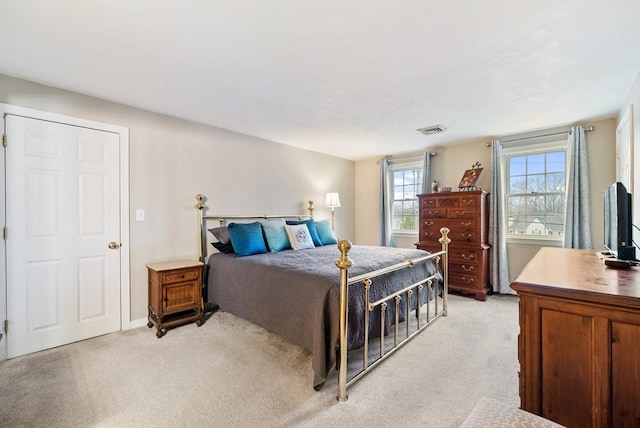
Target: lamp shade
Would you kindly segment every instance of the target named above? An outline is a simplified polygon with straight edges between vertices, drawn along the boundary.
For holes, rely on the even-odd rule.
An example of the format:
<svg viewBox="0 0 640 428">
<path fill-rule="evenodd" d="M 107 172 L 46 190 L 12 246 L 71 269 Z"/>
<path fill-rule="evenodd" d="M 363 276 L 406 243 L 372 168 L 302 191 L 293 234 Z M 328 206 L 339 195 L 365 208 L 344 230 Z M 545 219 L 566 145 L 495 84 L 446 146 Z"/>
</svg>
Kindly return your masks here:
<svg viewBox="0 0 640 428">
<path fill-rule="evenodd" d="M 341 205 L 340 204 L 339 195 L 336 191 L 336 193 L 327 193 L 326 195 L 325 206 L 328 207 L 334 208 L 336 207 L 340 207 Z"/>
</svg>

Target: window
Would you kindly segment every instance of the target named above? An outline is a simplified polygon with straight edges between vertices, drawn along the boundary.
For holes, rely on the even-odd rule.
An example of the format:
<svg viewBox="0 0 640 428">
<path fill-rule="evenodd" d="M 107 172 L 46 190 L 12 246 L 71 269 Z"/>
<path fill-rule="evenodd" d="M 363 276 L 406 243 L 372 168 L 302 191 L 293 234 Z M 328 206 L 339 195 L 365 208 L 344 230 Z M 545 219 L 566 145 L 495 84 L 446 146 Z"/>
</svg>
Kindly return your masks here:
<svg viewBox="0 0 640 428">
<path fill-rule="evenodd" d="M 419 207 L 418 200 L 416 195 L 422 193 L 422 182 L 423 168 L 421 162 L 419 165 L 411 164 L 407 164 L 390 167 L 391 185 L 393 190 L 391 211 L 392 221 L 392 229 L 393 233 L 417 233 L 418 229 L 418 219 Z"/>
<path fill-rule="evenodd" d="M 506 225 L 508 238 L 542 239 L 559 241 L 563 239 L 565 212 L 566 166 L 567 159 L 565 142 L 559 142 L 540 145 L 505 149 L 504 156 L 504 167 L 506 179 Z"/>
</svg>

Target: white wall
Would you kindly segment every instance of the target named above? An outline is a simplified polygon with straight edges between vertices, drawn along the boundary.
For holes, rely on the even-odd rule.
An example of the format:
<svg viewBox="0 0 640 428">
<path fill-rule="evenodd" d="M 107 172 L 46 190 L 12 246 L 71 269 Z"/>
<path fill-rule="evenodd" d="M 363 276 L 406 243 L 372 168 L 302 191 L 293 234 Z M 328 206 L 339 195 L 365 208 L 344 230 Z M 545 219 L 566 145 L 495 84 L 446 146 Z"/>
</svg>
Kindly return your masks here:
<svg viewBox="0 0 640 428">
<path fill-rule="evenodd" d="M 587 133 L 587 142 L 590 167 L 589 182 L 591 193 L 591 223 L 594 248 L 601 248 L 604 234 L 603 225 L 602 190 L 615 181 L 615 134 L 616 120 L 612 118 L 603 120 L 580 122 L 584 126 L 594 126 L 594 131 Z M 478 187 L 490 191 L 491 161 L 491 151 L 485 144 L 493 138 L 488 137 L 463 142 L 445 147 L 425 147 L 425 151 L 435 151 L 439 154 L 432 159 L 432 178 L 438 180 L 441 186 L 448 186 L 456 189 L 465 170 L 469 168 L 478 160 L 484 169 L 478 181 Z M 360 244 L 377 243 L 379 187 L 379 171 L 376 163 L 378 159 L 367 159 L 356 162 L 356 193 L 358 200 L 355 213 L 358 223 L 356 227 L 356 243 Z M 510 278 L 512 281 L 542 246 L 527 244 L 508 244 Z M 398 246 L 412 247 L 418 236 L 398 240 Z M 537 133 L 528 133 L 509 136 L 503 139 L 521 138 Z M 569 126 L 545 130 L 544 134 L 563 130 L 567 130 Z"/>
<path fill-rule="evenodd" d="M 633 223 L 640 228 L 640 71 L 639 71 L 629 92 L 619 112 L 618 119 L 618 124 L 629 107 L 632 106 L 633 115 L 632 122 L 633 141 L 632 148 L 632 176 L 634 181 L 632 190 L 633 194 Z M 634 227 L 634 241 L 640 244 L 640 231 Z M 640 258 L 640 250 L 636 248 L 636 258 Z"/>
<path fill-rule="evenodd" d="M 149 112 L 0 74 L 0 102 L 122 126 L 130 128 L 130 214 L 131 320 L 145 318 L 147 314 L 147 280 L 146 263 L 173 259 L 198 257 L 198 226 L 195 194 L 201 193 L 206 196 L 210 214 L 284 214 L 305 212 L 308 199 L 316 202 L 315 218 L 331 218 L 329 209 L 323 207 L 325 192 L 339 191 L 342 207 L 336 209 L 336 232 L 341 237 L 354 240 L 355 164 L 350 161 L 208 126 Z M 134 221 L 137 208 L 146 210 L 146 221 Z"/>
</svg>

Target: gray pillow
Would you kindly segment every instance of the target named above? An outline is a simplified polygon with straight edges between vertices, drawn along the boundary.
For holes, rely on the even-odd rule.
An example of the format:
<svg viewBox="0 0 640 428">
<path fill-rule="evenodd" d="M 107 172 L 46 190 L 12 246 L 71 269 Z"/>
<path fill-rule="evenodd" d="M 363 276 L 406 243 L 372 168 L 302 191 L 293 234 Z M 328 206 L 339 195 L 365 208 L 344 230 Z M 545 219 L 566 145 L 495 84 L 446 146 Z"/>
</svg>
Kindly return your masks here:
<svg viewBox="0 0 640 428">
<path fill-rule="evenodd" d="M 208 230 L 217 240 L 219 242 L 223 244 L 228 244 L 230 241 L 230 235 L 229 235 L 227 226 L 223 226 L 221 227 L 213 228 Z"/>
</svg>

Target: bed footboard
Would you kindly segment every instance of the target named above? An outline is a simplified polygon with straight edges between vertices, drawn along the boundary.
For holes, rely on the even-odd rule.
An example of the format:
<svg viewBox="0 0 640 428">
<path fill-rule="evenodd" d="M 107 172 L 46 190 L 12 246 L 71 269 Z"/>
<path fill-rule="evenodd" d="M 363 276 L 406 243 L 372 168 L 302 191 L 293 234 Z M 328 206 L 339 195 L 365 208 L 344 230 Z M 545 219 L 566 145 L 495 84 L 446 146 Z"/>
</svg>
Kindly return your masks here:
<svg viewBox="0 0 640 428">
<path fill-rule="evenodd" d="M 439 240 L 443 250 L 419 258 L 410 260 L 350 278 L 347 271 L 354 265 L 348 255 L 352 243 L 346 240 L 342 240 L 337 244 L 342 256 L 335 262 L 340 271 L 340 302 L 339 345 L 338 401 L 348 400 L 347 388 L 367 373 L 438 318 L 447 315 L 448 273 L 448 245 L 450 241 L 448 237 L 449 229 L 444 226 L 440 231 L 442 236 Z M 365 332 L 362 370 L 348 381 L 347 378 L 347 357 L 348 293 L 349 285 L 363 283 L 365 308 L 364 315 Z M 420 263 L 426 263 L 433 259 L 442 273 L 442 287 L 439 286 L 438 272 L 424 278 L 376 301 L 370 301 L 369 290 L 372 283 L 379 276 L 402 269 L 411 268 Z M 379 357 L 369 363 L 369 321 L 370 313 L 380 306 L 381 328 Z M 411 305 L 407 302 L 405 317 L 406 333 L 403 339 L 399 339 L 400 311 L 400 303 L 403 295 L 409 303 L 416 293 L 416 322 L 412 330 L 409 313 Z M 386 311 L 389 305 L 395 305 L 395 317 L 393 337 L 393 345 L 387 347 L 385 343 L 385 323 Z M 422 293 L 426 293 L 426 320 L 422 320 L 421 308 L 423 299 Z M 432 295 L 433 299 L 434 313 L 430 313 Z M 438 297 L 442 294 L 442 305 L 438 305 Z M 435 293 L 431 293 L 431 287 L 435 287 Z"/>
</svg>

